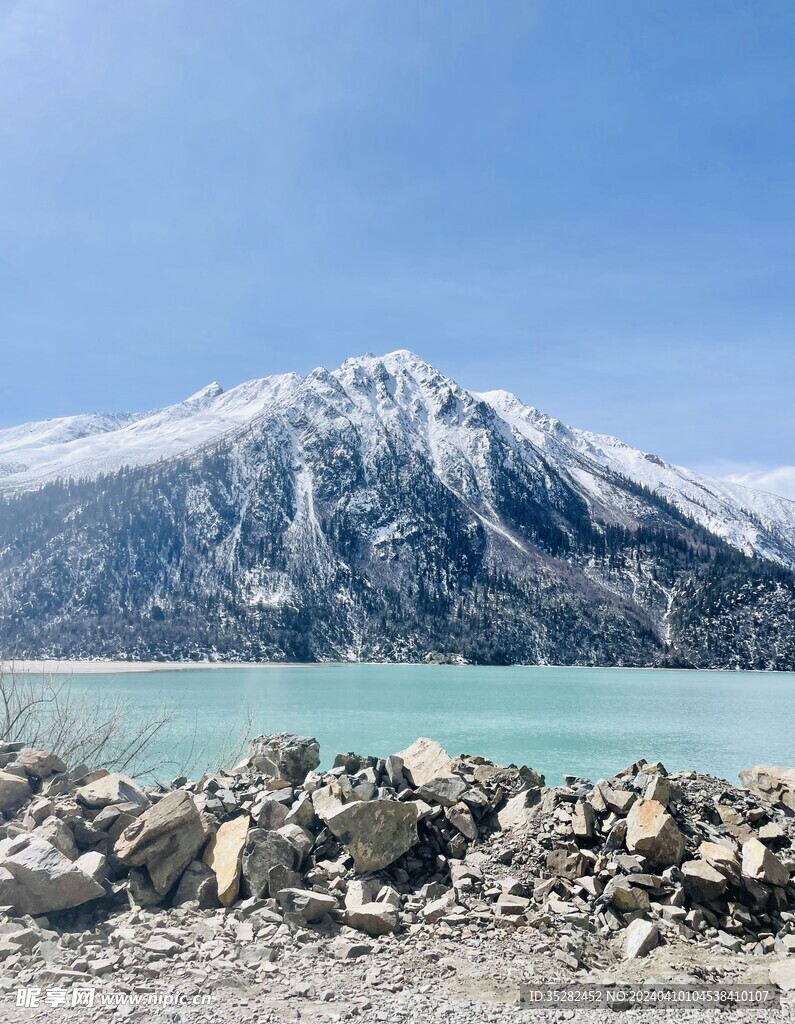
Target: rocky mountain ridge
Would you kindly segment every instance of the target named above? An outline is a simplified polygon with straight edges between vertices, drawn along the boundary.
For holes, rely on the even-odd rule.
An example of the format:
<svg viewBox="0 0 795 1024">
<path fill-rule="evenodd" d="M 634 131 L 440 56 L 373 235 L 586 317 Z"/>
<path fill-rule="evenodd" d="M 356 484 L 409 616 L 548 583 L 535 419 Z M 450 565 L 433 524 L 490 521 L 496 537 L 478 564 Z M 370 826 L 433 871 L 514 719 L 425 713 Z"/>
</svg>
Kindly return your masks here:
<svg viewBox="0 0 795 1024">
<path fill-rule="evenodd" d="M 0 441 L 4 459 L 27 468 L 5 474 L 0 507 L 0 648 L 10 657 L 94 657 L 259 660 L 421 660 L 434 651 L 476 662 L 774 668 L 795 667 L 795 644 L 789 624 L 795 609 L 795 504 L 705 480 L 612 440 L 565 427 L 501 393 L 482 396 L 464 389 L 409 352 L 350 359 L 337 370 L 263 379 L 226 392 L 213 385 L 176 407 L 80 437 L 59 440 L 53 426 L 47 444 Z"/>
</svg>

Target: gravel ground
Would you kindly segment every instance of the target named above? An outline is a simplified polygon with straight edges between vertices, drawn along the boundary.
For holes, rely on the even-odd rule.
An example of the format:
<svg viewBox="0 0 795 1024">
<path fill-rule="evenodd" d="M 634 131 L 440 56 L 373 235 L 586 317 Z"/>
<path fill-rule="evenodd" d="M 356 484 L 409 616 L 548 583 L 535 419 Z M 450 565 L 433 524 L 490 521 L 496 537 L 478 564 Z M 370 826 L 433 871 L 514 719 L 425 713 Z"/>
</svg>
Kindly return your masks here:
<svg viewBox="0 0 795 1024">
<path fill-rule="evenodd" d="M 255 740 L 246 764 L 195 783 L 179 780 L 170 792 L 145 792 L 123 776 L 76 769 L 73 776 L 55 755 L 29 748 L 0 751 L 9 820 L 0 823 L 0 1021 L 226 1022 L 343 1021 L 465 1024 L 616 1020 L 613 1008 L 532 1005 L 527 990 L 576 985 L 695 987 L 701 994 L 740 985 L 768 989 L 768 1003 L 708 1008 L 693 1001 L 668 1009 L 639 1006 L 620 1010 L 629 1021 L 794 1021 L 795 1013 L 795 815 L 766 790 L 759 796 L 710 777 L 636 762 L 605 783 L 571 778 L 567 787 L 549 788 L 532 769 L 496 766 L 480 758 L 453 758 L 425 737 L 388 761 L 342 753 L 333 772 L 317 776 L 317 741 L 280 734 Z"/>
<path fill-rule="evenodd" d="M 572 971 L 555 958 L 554 952 L 536 954 L 539 937 L 534 931 L 500 933 L 485 940 L 465 935 L 463 928 L 444 936 L 421 934 L 385 937 L 372 943 L 372 953 L 342 962 L 330 956 L 334 941 L 323 935 L 287 950 L 282 960 L 254 966 L 221 956 L 210 965 L 156 961 L 116 976 L 87 977 L 71 986 L 45 969 L 27 979 L 4 979 L 0 1020 L 9 1022 L 81 1020 L 89 1021 L 214 1022 L 221 1024 L 288 1021 L 435 1022 L 462 1024 L 580 1021 L 615 1021 L 615 1011 L 520 1007 L 519 998 L 521 983 L 662 984 L 724 985 L 768 985 L 770 968 L 783 957 L 759 958 L 720 953 L 694 946 L 662 946 L 642 961 L 626 962 L 602 971 Z M 622 1021 L 707 1022 L 795 1021 L 795 997 L 781 994 L 781 1005 L 771 1009 L 634 1008 L 622 1011 Z M 146 999 L 151 995 L 185 998 L 187 1005 L 102 1005 L 103 998 L 114 1000 L 130 991 Z M 40 986 L 39 1006 L 16 1006 L 20 983 L 24 990 Z M 73 991 L 92 991 L 94 1006 L 70 1006 Z M 46 1005 L 47 993 L 60 988 L 67 993 L 65 1007 Z M 192 1005 L 202 998 L 210 998 L 209 1005 Z"/>
</svg>

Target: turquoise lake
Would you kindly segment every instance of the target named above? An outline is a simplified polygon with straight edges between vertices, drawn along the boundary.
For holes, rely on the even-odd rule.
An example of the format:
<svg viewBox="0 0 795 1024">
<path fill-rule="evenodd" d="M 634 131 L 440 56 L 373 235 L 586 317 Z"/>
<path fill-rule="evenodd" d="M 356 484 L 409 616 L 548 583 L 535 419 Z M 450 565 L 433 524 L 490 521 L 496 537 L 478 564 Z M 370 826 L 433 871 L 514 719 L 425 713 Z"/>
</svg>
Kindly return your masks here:
<svg viewBox="0 0 795 1024">
<path fill-rule="evenodd" d="M 165 702 L 179 706 L 178 724 L 160 736 L 160 754 L 195 777 L 208 767 L 208 752 L 235 730 L 245 703 L 256 712 L 253 733 L 289 731 L 318 737 L 324 766 L 329 767 L 337 751 L 350 751 L 387 756 L 423 735 L 438 739 L 451 754 L 480 754 L 501 763 L 524 763 L 544 773 L 549 784 L 558 784 L 567 772 L 596 779 L 610 775 L 638 757 L 663 761 L 669 770 L 696 769 L 736 782 L 738 770 L 759 763 L 795 765 L 795 673 L 761 673 L 522 667 L 328 665 L 203 668 L 70 677 L 76 690 L 127 700 L 132 717 L 149 716 Z"/>
</svg>

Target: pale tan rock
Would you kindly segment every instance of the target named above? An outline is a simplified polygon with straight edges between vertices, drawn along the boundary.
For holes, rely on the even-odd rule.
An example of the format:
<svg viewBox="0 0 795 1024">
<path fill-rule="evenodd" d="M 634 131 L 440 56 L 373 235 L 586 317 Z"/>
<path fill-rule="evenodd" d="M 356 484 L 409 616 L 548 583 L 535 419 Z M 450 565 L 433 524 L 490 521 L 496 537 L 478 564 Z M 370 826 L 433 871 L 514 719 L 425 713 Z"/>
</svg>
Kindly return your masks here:
<svg viewBox="0 0 795 1024">
<path fill-rule="evenodd" d="M 54 815 L 50 815 L 42 823 L 32 830 L 33 834 L 42 838 L 49 842 L 70 861 L 75 861 L 80 855 L 72 831 L 63 820 Z"/>
<path fill-rule="evenodd" d="M 408 776 L 412 784 L 416 788 L 426 785 L 436 778 L 453 775 L 452 768 L 453 760 L 439 743 L 429 738 L 421 737 L 404 750 L 397 753 L 397 757 L 402 758 L 404 774 Z"/>
<path fill-rule="evenodd" d="M 348 883 L 346 894 L 344 900 L 345 906 L 347 910 L 353 910 L 366 904 L 374 902 L 380 887 L 379 883 L 377 879 L 357 879 Z"/>
<path fill-rule="evenodd" d="M 533 809 L 539 804 L 541 790 L 536 788 L 521 792 L 507 801 L 505 805 L 497 812 L 497 819 L 501 830 L 519 829 L 527 826 L 529 817 Z"/>
<path fill-rule="evenodd" d="M 759 828 L 758 837 L 762 842 L 773 842 L 785 838 L 786 834 L 783 828 L 777 822 L 769 822 Z"/>
<path fill-rule="evenodd" d="M 95 881 L 101 884 L 105 882 L 108 873 L 107 862 L 107 857 L 98 851 L 88 851 L 77 858 L 74 862 L 75 866 L 81 870 Z"/>
<path fill-rule="evenodd" d="M 0 841 L 0 899 L 4 905 L 14 906 L 19 913 L 37 915 L 74 907 L 105 895 L 105 889 L 80 867 L 66 858 L 52 844 L 37 836 L 25 833 L 19 836 Z"/>
<path fill-rule="evenodd" d="M 51 799 L 44 797 L 40 797 L 30 802 L 26 807 L 21 820 L 23 827 L 30 830 L 41 824 L 50 816 L 55 814 L 55 804 Z"/>
<path fill-rule="evenodd" d="M 133 780 L 126 776 L 118 773 L 109 773 L 93 780 L 78 788 L 75 793 L 75 798 L 84 805 L 90 808 L 102 808 L 117 804 L 133 804 L 141 808 L 148 808 L 149 800 L 145 793 Z"/>
<path fill-rule="evenodd" d="M 702 842 L 699 847 L 698 852 L 701 858 L 714 868 L 729 878 L 739 879 L 741 872 L 741 864 L 738 853 L 721 844 L 709 842 Z"/>
<path fill-rule="evenodd" d="M 769 973 L 770 981 L 783 991 L 787 992 L 791 992 L 795 990 L 795 959 L 789 958 L 773 965 L 770 969 Z"/>
<path fill-rule="evenodd" d="M 289 824 L 283 826 L 277 830 L 277 834 L 281 836 L 293 847 L 296 857 L 296 867 L 300 867 L 308 856 L 313 846 L 314 838 L 311 832 L 294 824 Z"/>
<path fill-rule="evenodd" d="M 434 923 L 443 917 L 447 916 L 452 912 L 456 905 L 456 898 L 453 889 L 449 891 L 436 899 L 426 904 L 424 908 L 419 912 L 424 921 L 428 923 Z"/>
<path fill-rule="evenodd" d="M 789 872 L 782 862 L 756 838 L 751 838 L 742 846 L 742 872 L 743 876 L 775 886 L 785 887 L 789 880 Z"/>
<path fill-rule="evenodd" d="M 281 890 L 276 894 L 276 898 L 285 913 L 300 918 L 309 923 L 320 921 L 329 913 L 337 907 L 336 900 L 331 896 L 302 889 L 294 888 L 286 888 Z"/>
<path fill-rule="evenodd" d="M 640 800 L 633 804 L 627 816 L 627 826 L 626 845 L 628 852 L 645 855 L 651 863 L 661 867 L 678 865 L 683 855 L 686 841 L 672 817 L 659 802 L 652 800 Z"/>
<path fill-rule="evenodd" d="M 740 772 L 739 777 L 743 787 L 772 802 L 783 805 L 791 810 L 795 810 L 795 767 L 781 766 L 758 765 Z"/>
<path fill-rule="evenodd" d="M 575 803 L 572 818 L 572 824 L 573 834 L 579 838 L 591 838 L 593 835 L 595 816 L 593 808 L 589 802 L 584 800 L 579 800 Z"/>
<path fill-rule="evenodd" d="M 336 782 L 332 782 L 319 788 L 312 793 L 312 799 L 314 812 L 321 820 L 325 821 L 329 815 L 344 805 L 344 802 L 340 786 Z"/>
<path fill-rule="evenodd" d="M 512 916 L 520 916 L 528 910 L 531 902 L 529 898 L 517 895 L 513 895 L 506 893 L 502 893 L 499 897 L 496 906 L 496 914 L 501 917 Z"/>
<path fill-rule="evenodd" d="M 218 889 L 218 898 L 224 906 L 230 906 L 238 896 L 243 852 L 250 823 L 250 818 L 246 813 L 222 824 L 215 835 L 211 837 L 204 855 L 204 862 L 215 872 Z"/>
<path fill-rule="evenodd" d="M 743 843 L 754 835 L 751 828 L 734 807 L 720 803 L 716 808 L 722 823 L 730 834 L 741 843 Z"/>
</svg>

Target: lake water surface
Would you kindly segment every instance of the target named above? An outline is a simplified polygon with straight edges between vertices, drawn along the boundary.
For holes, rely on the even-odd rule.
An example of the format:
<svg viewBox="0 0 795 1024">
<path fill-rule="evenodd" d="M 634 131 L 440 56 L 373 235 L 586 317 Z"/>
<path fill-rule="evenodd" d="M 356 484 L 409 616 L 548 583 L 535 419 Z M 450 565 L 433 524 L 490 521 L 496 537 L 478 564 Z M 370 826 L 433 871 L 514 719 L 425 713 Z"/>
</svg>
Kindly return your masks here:
<svg viewBox="0 0 795 1024">
<path fill-rule="evenodd" d="M 162 738 L 163 753 L 185 764 L 194 777 L 207 768 L 205 747 L 228 735 L 245 701 L 256 710 L 255 733 L 288 731 L 315 736 L 320 741 L 323 767 L 329 767 L 336 752 L 349 751 L 386 756 L 424 735 L 438 739 L 451 754 L 480 754 L 502 763 L 524 763 L 544 773 L 549 784 L 559 784 L 565 772 L 595 779 L 610 775 L 638 757 L 663 761 L 669 770 L 692 768 L 736 782 L 738 770 L 759 763 L 795 765 L 795 674 L 519 667 L 328 665 L 213 668 L 71 677 L 75 688 L 129 699 L 133 716 L 148 716 L 165 701 L 179 703 L 181 727 Z"/>
</svg>

